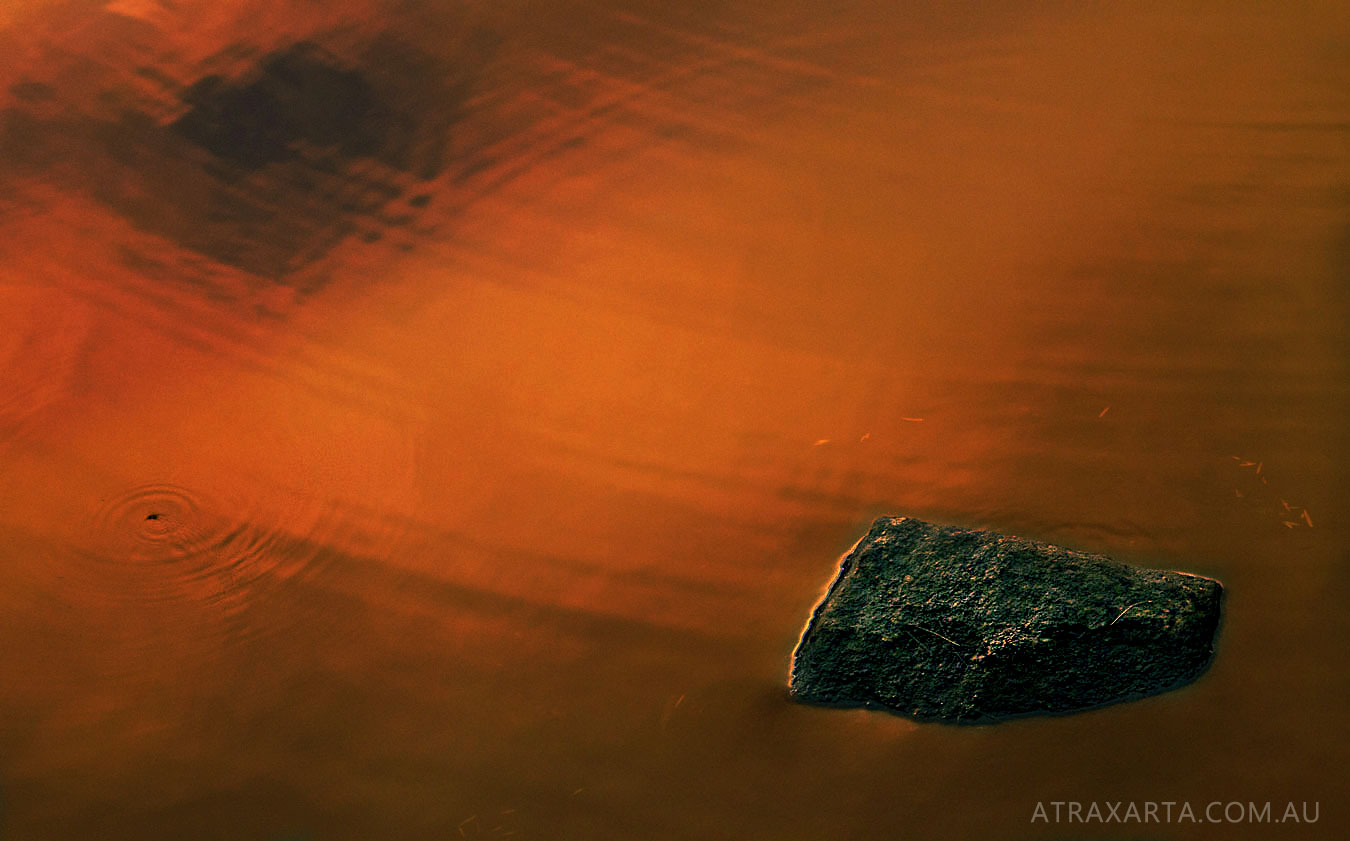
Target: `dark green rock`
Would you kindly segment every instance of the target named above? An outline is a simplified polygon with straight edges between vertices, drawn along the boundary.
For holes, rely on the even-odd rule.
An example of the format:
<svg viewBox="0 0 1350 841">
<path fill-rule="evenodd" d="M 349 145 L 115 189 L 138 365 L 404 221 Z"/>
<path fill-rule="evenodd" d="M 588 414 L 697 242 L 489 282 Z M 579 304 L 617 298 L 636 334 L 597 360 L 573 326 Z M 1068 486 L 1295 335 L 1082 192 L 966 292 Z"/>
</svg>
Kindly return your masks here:
<svg viewBox="0 0 1350 841">
<path fill-rule="evenodd" d="M 939 526 L 909 518 L 880 518 L 845 558 L 827 594 L 815 610 L 793 657 L 790 690 L 797 699 L 821 704 L 883 708 L 918 718 L 973 722 L 1037 713 L 1064 713 L 1167 691 L 1196 678 L 1208 666 L 1219 621 L 1222 587 L 1218 581 L 1185 573 L 1132 567 L 1100 556 L 991 532 Z"/>
</svg>

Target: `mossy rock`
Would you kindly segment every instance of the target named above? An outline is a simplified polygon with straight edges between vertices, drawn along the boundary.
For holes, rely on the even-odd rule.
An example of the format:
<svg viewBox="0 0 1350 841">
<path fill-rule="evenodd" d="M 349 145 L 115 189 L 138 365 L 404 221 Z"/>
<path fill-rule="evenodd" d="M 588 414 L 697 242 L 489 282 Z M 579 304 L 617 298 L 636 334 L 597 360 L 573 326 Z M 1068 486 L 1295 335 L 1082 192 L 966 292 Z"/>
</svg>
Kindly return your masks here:
<svg viewBox="0 0 1350 841">
<path fill-rule="evenodd" d="M 844 560 L 824 599 L 815 610 L 793 657 L 790 685 L 792 696 L 811 703 L 882 708 L 917 718 L 974 723 L 1038 713 L 1068 713 L 1167 691 L 1196 679 L 1210 663 L 1220 616 L 1222 587 L 1219 581 L 1186 573 L 1127 566 L 1103 556 L 985 531 L 940 526 L 907 517 L 880 517 Z"/>
</svg>

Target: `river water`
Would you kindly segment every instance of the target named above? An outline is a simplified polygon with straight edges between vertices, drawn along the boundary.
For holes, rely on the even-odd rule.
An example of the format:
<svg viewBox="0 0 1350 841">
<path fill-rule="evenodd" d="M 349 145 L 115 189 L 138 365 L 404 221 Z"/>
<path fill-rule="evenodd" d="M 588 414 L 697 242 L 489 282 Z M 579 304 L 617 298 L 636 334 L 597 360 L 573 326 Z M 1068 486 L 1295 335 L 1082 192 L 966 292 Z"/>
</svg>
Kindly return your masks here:
<svg viewBox="0 0 1350 841">
<path fill-rule="evenodd" d="M 0 839 L 1150 839 L 1346 838 L 1348 568 L 1346 482 L 1350 292 L 1350 28 L 1340 4 L 892 6 L 796 2 L 311 3 L 25 0 L 0 7 Z M 1227 610 L 1214 666 L 1184 690 L 1078 715 L 961 728 L 795 704 L 785 694 L 790 651 L 844 550 L 882 513 L 999 530 L 1223 580 Z M 1038 802 L 1192 802 L 1201 822 L 1033 823 Z M 1317 823 L 1205 823 L 1212 802 L 1321 804 Z"/>
</svg>

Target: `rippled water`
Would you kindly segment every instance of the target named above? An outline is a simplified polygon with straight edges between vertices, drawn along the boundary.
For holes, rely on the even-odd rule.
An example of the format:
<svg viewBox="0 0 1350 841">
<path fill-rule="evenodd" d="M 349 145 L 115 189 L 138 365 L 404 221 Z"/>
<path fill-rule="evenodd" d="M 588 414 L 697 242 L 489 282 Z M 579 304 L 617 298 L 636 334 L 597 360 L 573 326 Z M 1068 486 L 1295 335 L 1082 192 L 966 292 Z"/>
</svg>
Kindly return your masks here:
<svg viewBox="0 0 1350 841">
<path fill-rule="evenodd" d="M 180 3 L 23 0 L 0 7 L 0 839 L 1345 838 L 1346 480 L 1350 78 L 1344 15 L 1334 5 L 1260 8 L 712 3 Z M 1185 690 L 1079 715 L 964 729 L 790 703 L 784 691 L 789 654 L 840 553 L 882 512 L 992 528 L 1224 580 L 1227 612 L 1214 668 Z M 1321 802 L 1317 824 L 1031 824 L 1036 803 L 1054 801 Z"/>
</svg>

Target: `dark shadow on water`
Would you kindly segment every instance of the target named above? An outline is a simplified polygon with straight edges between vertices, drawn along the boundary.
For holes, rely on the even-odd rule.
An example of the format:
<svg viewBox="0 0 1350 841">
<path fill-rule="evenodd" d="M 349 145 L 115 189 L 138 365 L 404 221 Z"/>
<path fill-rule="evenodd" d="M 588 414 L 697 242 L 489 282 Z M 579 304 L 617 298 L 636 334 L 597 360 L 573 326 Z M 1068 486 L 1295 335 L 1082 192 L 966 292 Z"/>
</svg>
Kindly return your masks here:
<svg viewBox="0 0 1350 841">
<path fill-rule="evenodd" d="M 10 86 L 11 103 L 0 111 L 0 180 L 36 178 L 90 196 L 137 227 L 217 263 L 277 282 L 322 258 L 343 241 L 390 226 L 392 220 L 417 217 L 430 200 L 400 201 L 411 189 L 426 197 L 429 183 L 445 171 L 452 128 L 462 117 L 475 73 L 486 64 L 492 39 L 471 39 L 468 45 L 437 46 L 437 56 L 398 33 L 375 31 L 337 44 L 300 40 L 246 63 L 221 68 L 208 59 L 186 78 L 160 80 L 158 97 L 148 102 L 139 90 L 149 69 L 107 67 L 97 75 L 103 91 L 96 103 L 79 101 L 73 91 L 28 79 Z M 166 122 L 164 111 L 181 113 Z"/>
<path fill-rule="evenodd" d="M 199 79 L 182 96 L 191 109 L 172 125 L 181 135 L 215 155 L 249 171 L 298 157 L 301 144 L 311 145 L 348 159 L 365 156 L 389 159 L 391 132 L 399 126 L 394 115 L 362 72 L 341 66 L 316 44 L 300 43 L 264 58 L 253 77 L 236 82 L 213 74 Z"/>
</svg>

